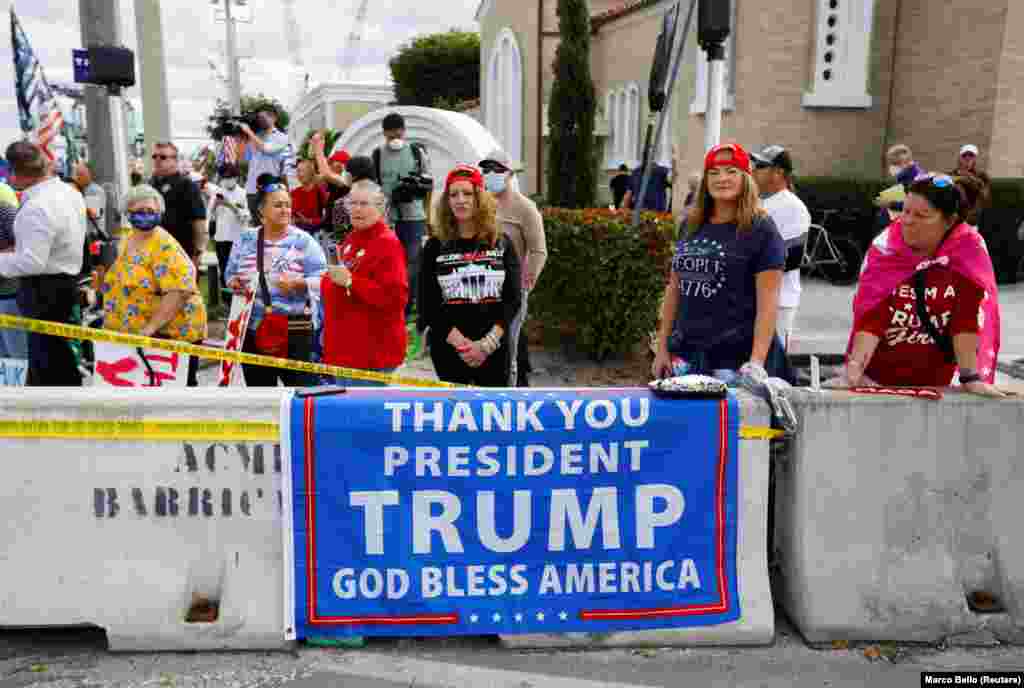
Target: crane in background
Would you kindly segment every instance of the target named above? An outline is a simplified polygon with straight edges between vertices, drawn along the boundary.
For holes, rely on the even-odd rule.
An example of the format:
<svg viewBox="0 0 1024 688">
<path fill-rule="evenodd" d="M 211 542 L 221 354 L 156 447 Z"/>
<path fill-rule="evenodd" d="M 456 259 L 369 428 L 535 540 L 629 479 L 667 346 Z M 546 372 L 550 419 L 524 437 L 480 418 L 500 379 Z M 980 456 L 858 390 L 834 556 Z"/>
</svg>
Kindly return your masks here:
<svg viewBox="0 0 1024 688">
<path fill-rule="evenodd" d="M 358 65 L 361 54 L 361 46 L 366 27 L 369 0 L 359 0 L 359 4 L 352 28 L 348 36 L 343 51 L 339 54 L 338 73 L 338 81 L 344 82 L 352 80 L 353 71 Z"/>
</svg>

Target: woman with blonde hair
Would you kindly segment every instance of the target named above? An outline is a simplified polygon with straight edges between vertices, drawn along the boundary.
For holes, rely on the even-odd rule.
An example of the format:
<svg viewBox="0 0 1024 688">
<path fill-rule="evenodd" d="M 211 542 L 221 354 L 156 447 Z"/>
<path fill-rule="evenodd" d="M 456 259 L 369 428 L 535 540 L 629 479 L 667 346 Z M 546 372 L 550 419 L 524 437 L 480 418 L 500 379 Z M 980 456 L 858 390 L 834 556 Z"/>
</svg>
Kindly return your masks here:
<svg viewBox="0 0 1024 688">
<path fill-rule="evenodd" d="M 772 219 L 761 206 L 748 154 L 739 144 L 724 144 L 711 148 L 705 159 L 703 176 L 672 261 L 672 270 L 665 292 L 658 335 L 658 346 L 651 373 L 657 378 L 686 372 L 715 375 L 729 381 L 737 372 L 760 383 L 769 376 L 793 379 L 780 342 L 774 333 L 785 260 L 784 243 Z"/>
<path fill-rule="evenodd" d="M 506 334 L 520 307 L 521 295 L 520 262 L 514 247 L 497 225 L 495 199 L 484 188 L 482 174 L 478 168 L 460 164 L 449 173 L 438 209 L 434 234 L 423 249 L 419 287 L 419 330 L 427 329 L 432 361 L 439 379 L 454 383 L 493 387 L 506 386 L 508 377 L 508 346 Z"/>
</svg>

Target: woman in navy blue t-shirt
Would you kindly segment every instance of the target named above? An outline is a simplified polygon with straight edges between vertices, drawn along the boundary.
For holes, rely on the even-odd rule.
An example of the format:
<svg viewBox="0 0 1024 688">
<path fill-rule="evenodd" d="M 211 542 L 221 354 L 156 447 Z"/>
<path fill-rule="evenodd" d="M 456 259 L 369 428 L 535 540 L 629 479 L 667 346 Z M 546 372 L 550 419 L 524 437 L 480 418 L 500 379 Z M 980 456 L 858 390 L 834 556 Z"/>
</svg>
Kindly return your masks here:
<svg viewBox="0 0 1024 688">
<path fill-rule="evenodd" d="M 705 159 L 703 179 L 675 252 L 661 312 L 657 352 L 651 371 L 656 378 L 680 373 L 673 365 L 673 357 L 684 359 L 686 372 L 712 374 L 718 371 L 738 372 L 760 382 L 769 376 L 791 377 L 781 345 L 775 334 L 778 300 L 785 262 L 784 243 L 771 217 L 762 209 L 747 152 L 737 144 L 722 144 L 711 149 Z"/>
</svg>

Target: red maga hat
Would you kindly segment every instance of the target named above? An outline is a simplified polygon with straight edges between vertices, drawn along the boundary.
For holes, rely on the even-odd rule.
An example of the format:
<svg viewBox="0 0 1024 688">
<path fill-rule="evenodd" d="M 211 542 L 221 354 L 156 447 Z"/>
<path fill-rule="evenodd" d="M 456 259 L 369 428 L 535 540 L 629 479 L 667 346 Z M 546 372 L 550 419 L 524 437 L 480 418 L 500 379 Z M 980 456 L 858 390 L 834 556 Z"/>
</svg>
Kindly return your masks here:
<svg viewBox="0 0 1024 688">
<path fill-rule="evenodd" d="M 705 158 L 704 167 L 705 173 L 713 167 L 728 166 L 735 167 L 742 170 L 748 174 L 751 174 L 751 163 L 749 154 L 739 144 L 733 143 L 714 145 L 708 152 Z"/>
<path fill-rule="evenodd" d="M 332 162 L 339 162 L 344 165 L 348 163 L 351 158 L 350 154 L 346 150 L 342 149 L 337 151 L 336 151 L 330 156 L 329 160 Z"/>
<path fill-rule="evenodd" d="M 455 181 L 468 181 L 475 187 L 479 189 L 483 189 L 483 179 L 481 171 L 477 167 L 466 164 L 459 164 L 447 176 L 445 186 L 446 191 Z"/>
</svg>

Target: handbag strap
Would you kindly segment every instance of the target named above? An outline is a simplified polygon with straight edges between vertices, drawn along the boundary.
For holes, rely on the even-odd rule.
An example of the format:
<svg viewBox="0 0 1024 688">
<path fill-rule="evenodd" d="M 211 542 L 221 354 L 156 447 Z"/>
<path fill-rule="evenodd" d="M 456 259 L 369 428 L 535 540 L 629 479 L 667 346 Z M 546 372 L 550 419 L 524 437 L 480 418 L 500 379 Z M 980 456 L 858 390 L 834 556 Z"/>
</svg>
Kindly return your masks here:
<svg viewBox="0 0 1024 688">
<path fill-rule="evenodd" d="M 145 367 L 146 367 L 148 376 L 149 376 L 150 386 L 162 386 L 158 379 L 155 372 L 152 367 L 145 354 L 143 348 L 137 347 L 136 349 L 137 353 Z"/>
<path fill-rule="evenodd" d="M 265 305 L 265 309 L 268 313 L 272 311 L 272 303 L 269 289 L 264 272 L 264 230 L 262 224 L 258 230 L 257 241 L 257 266 L 258 276 L 262 297 Z"/>
<path fill-rule="evenodd" d="M 920 270 L 914 274 L 915 307 L 917 315 L 921 321 L 922 326 L 951 363 L 955 363 L 956 359 L 952 339 L 948 333 L 940 333 L 930 319 L 925 303 L 925 270 Z"/>
</svg>

